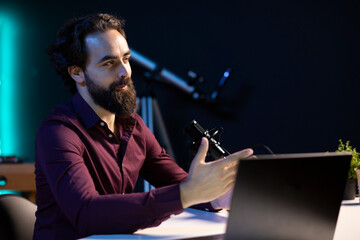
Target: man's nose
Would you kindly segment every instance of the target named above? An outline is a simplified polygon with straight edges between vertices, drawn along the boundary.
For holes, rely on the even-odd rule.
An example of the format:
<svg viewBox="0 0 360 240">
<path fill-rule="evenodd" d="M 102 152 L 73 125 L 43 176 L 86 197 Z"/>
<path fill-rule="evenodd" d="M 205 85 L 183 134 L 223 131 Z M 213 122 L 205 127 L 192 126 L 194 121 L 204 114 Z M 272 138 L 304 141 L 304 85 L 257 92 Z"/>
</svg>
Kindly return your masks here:
<svg viewBox="0 0 360 240">
<path fill-rule="evenodd" d="M 131 72 L 130 65 L 126 65 L 122 64 L 119 70 L 118 75 L 119 78 L 122 79 L 129 77 L 130 77 Z"/>
</svg>

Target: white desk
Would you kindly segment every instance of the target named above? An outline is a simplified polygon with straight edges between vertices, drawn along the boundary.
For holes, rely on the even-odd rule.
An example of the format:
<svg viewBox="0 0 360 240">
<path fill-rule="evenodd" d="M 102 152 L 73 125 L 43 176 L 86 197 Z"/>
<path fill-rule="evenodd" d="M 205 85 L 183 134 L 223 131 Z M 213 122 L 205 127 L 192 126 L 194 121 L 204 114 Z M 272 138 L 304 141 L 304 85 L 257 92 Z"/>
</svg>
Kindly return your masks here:
<svg viewBox="0 0 360 240">
<path fill-rule="evenodd" d="M 134 234 L 114 235 L 95 235 L 84 239 L 102 240 L 109 239 L 129 240 L 132 239 L 157 239 L 161 240 L 184 239 L 225 234 L 228 211 L 222 211 L 218 213 L 213 213 L 190 209 L 186 209 L 186 211 L 179 215 L 175 216 L 164 222 L 159 226 L 138 231 Z M 344 201 L 340 209 L 338 220 L 334 236 L 334 240 L 360 240 L 360 210 L 359 197 L 355 200 L 349 201 Z M 211 239 L 219 239 L 219 237 L 215 238 L 208 238 Z"/>
<path fill-rule="evenodd" d="M 343 203 L 340 209 L 340 210 L 336 227 L 334 236 L 334 240 L 359 240 L 360 238 L 360 207 L 359 198 L 354 199 L 356 200 L 344 201 L 343 202 Z"/>
<path fill-rule="evenodd" d="M 186 209 L 184 212 L 169 219 L 163 222 L 160 226 L 152 228 L 143 229 L 138 231 L 134 234 L 112 235 L 95 235 L 84 239 L 94 239 L 98 240 L 109 239 L 127 239 L 154 239 L 165 240 L 180 239 L 213 235 L 223 234 L 226 229 L 226 225 L 228 214 L 228 212 L 224 210 L 217 213 L 208 212 L 192 209 Z"/>
</svg>

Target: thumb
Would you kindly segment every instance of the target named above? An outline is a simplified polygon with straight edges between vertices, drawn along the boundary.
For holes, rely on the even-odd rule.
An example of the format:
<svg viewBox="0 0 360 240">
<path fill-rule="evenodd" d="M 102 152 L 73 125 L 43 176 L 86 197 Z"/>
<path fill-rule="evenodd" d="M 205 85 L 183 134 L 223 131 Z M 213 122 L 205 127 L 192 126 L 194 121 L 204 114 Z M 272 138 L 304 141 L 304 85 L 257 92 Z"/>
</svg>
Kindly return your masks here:
<svg viewBox="0 0 360 240">
<path fill-rule="evenodd" d="M 197 152 L 193 160 L 192 165 L 198 166 L 199 165 L 205 162 L 205 158 L 207 154 L 208 150 L 208 146 L 209 144 L 207 138 L 203 137 L 201 140 L 201 143 Z"/>
</svg>

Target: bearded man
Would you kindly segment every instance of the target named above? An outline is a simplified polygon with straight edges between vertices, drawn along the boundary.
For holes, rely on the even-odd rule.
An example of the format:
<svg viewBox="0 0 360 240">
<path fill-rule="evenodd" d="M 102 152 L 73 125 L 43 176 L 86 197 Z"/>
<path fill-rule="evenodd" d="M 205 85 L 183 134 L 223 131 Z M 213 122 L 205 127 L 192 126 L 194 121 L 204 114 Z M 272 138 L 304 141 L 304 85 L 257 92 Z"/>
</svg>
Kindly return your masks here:
<svg viewBox="0 0 360 240">
<path fill-rule="evenodd" d="M 94 14 L 69 20 L 57 34 L 55 39 L 47 51 L 57 72 L 73 95 L 72 100 L 55 107 L 45 119 L 39 128 L 36 141 L 36 155 L 35 168 L 38 206 L 33 239 L 75 239 L 95 234 L 131 233 L 143 228 L 156 226 L 174 214 L 179 214 L 186 208 L 191 206 L 203 209 L 215 210 L 222 208 L 229 208 L 229 193 L 234 184 L 237 162 L 252 155 L 252 149 L 247 149 L 233 154 L 224 159 L 209 163 L 204 161 L 209 144 L 204 138 L 187 174 L 169 157 L 139 116 L 134 111 L 136 104 L 136 94 L 131 77 L 131 69 L 129 61 L 131 54 L 123 28 L 123 21 L 109 14 Z M 138 193 L 133 192 L 137 180 L 140 175 L 157 188 L 148 192 Z"/>
</svg>

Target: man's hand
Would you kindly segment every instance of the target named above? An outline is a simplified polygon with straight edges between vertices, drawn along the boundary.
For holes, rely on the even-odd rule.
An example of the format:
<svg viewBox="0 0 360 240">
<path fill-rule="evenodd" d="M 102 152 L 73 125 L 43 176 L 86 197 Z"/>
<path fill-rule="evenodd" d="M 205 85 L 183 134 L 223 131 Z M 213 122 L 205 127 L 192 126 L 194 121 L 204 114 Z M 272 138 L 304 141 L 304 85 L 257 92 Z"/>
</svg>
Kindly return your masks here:
<svg viewBox="0 0 360 240">
<path fill-rule="evenodd" d="M 211 201 L 211 204 L 214 209 L 223 209 L 230 210 L 231 202 L 234 189 L 232 188 L 224 194 L 217 198 Z"/>
<path fill-rule="evenodd" d="M 223 195 L 231 189 L 234 186 L 238 160 L 250 157 L 253 153 L 252 149 L 246 149 L 227 156 L 226 158 L 207 163 L 205 163 L 205 159 L 208 149 L 208 141 L 206 138 L 202 138 L 201 144 L 197 153 L 191 164 L 188 177 L 186 181 L 180 184 L 180 191 L 182 204 L 184 208 L 197 204 L 211 201 Z"/>
</svg>

